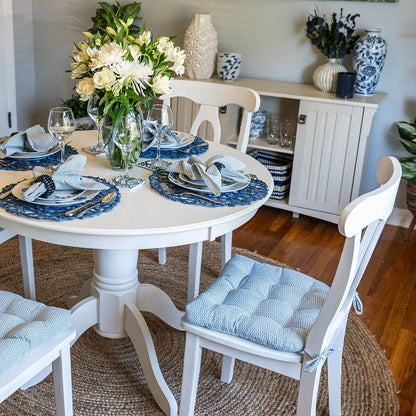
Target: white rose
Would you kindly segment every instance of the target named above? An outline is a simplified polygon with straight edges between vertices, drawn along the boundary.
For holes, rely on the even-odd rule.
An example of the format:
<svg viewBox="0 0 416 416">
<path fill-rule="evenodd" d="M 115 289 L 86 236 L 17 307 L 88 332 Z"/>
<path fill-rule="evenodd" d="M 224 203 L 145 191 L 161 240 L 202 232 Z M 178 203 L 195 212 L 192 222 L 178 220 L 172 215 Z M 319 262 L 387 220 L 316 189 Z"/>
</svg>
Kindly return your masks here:
<svg viewBox="0 0 416 416">
<path fill-rule="evenodd" d="M 77 93 L 79 94 L 81 102 L 82 101 L 87 101 L 89 98 L 94 92 L 94 83 L 92 78 L 84 78 L 77 84 L 76 89 Z"/>
<path fill-rule="evenodd" d="M 133 60 L 137 60 L 141 54 L 141 51 L 139 46 L 137 45 L 132 45 L 134 44 L 130 45 L 129 44 L 129 49 L 131 54 L 133 58 Z"/>
<path fill-rule="evenodd" d="M 115 74 L 108 68 L 104 68 L 104 69 L 100 71 L 95 73 L 93 77 L 93 81 L 96 89 L 109 89 L 114 83 L 116 79 Z"/>
<path fill-rule="evenodd" d="M 153 80 L 153 82 L 152 89 L 155 94 L 163 94 L 170 93 L 171 91 L 170 81 L 169 77 L 165 76 L 163 76 L 157 75 Z"/>
</svg>

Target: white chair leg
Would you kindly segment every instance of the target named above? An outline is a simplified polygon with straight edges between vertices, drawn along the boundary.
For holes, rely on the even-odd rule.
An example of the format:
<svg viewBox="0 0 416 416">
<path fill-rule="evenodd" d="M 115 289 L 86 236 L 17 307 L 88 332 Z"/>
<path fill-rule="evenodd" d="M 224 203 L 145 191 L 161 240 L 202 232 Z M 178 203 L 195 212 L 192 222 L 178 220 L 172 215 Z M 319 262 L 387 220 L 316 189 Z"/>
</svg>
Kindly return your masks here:
<svg viewBox="0 0 416 416">
<path fill-rule="evenodd" d="M 193 416 L 194 412 L 200 369 L 202 349 L 200 345 L 200 338 L 194 334 L 186 333 L 186 339 L 184 361 L 180 406 L 179 416 Z"/>
<path fill-rule="evenodd" d="M 202 242 L 197 242 L 189 245 L 189 250 L 188 273 L 188 288 L 187 299 L 188 303 L 197 297 L 199 293 L 200 279 L 201 268 L 202 258 Z"/>
<path fill-rule="evenodd" d="M 24 290 L 24 294 L 25 298 L 29 299 L 36 300 L 36 296 L 34 276 L 33 256 L 32 247 L 32 239 L 19 235 L 19 244 L 21 264 L 23 278 Z"/>
<path fill-rule="evenodd" d="M 329 408 L 331 416 L 341 416 L 341 391 L 342 369 L 342 356 L 343 348 L 346 326 L 346 321 L 343 329 L 341 329 L 334 344 L 334 348 L 336 351 L 327 357 L 328 381 L 328 388 Z"/>
<path fill-rule="evenodd" d="M 231 259 L 232 247 L 232 231 L 228 233 L 221 236 L 221 269 L 224 267 L 227 262 Z"/>
<path fill-rule="evenodd" d="M 329 406 L 330 416 L 341 416 L 341 381 L 342 359 L 342 350 L 333 353 L 327 358 L 328 376 L 328 388 Z"/>
<path fill-rule="evenodd" d="M 158 251 L 159 264 L 164 265 L 166 262 L 166 248 L 159 248 Z"/>
<path fill-rule="evenodd" d="M 316 416 L 317 395 L 318 393 L 321 370 L 323 369 L 321 364 L 314 372 L 310 373 L 305 373 L 302 366 L 301 374 L 299 391 L 298 396 L 297 411 L 296 416 Z"/>
<path fill-rule="evenodd" d="M 228 356 L 224 355 L 222 359 L 221 376 L 221 381 L 228 384 L 232 381 L 235 362 L 235 358 L 233 357 Z"/>
<path fill-rule="evenodd" d="M 57 416 L 73 416 L 72 395 L 71 376 L 70 353 L 70 348 L 67 344 L 61 351 L 60 356 L 53 363 L 53 375 L 55 394 Z"/>
</svg>

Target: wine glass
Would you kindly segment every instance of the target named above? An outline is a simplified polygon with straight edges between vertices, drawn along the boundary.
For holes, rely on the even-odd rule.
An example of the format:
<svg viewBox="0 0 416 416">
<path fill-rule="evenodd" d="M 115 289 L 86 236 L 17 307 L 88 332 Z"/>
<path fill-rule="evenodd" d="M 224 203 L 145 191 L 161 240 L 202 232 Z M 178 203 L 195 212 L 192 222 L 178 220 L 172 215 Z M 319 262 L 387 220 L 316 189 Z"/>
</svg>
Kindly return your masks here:
<svg viewBox="0 0 416 416">
<path fill-rule="evenodd" d="M 160 150 L 161 142 L 163 138 L 171 129 L 173 125 L 173 117 L 171 109 L 168 105 L 160 104 L 155 104 L 152 109 L 148 111 L 147 116 L 147 125 L 151 133 L 153 134 L 157 141 L 157 152 L 156 159 L 149 160 L 146 165 L 152 168 L 158 168 L 163 169 L 167 167 L 169 163 L 160 159 Z"/>
<path fill-rule="evenodd" d="M 142 180 L 128 176 L 128 162 L 131 151 L 140 151 L 143 138 L 143 131 L 141 110 L 138 107 L 135 111 L 130 111 L 121 117 L 117 118 L 114 127 L 112 139 L 119 148 L 123 154 L 124 162 L 124 174 L 117 177 L 112 180 L 113 184 L 123 187 L 128 187 L 138 185 Z"/>
<path fill-rule="evenodd" d="M 56 139 L 59 142 L 61 151 L 61 161 L 58 166 L 64 163 L 65 144 L 67 140 L 70 136 L 75 130 L 75 122 L 74 117 L 72 111 L 69 107 L 56 107 L 51 109 L 49 113 L 48 124 L 48 130 Z"/>
<path fill-rule="evenodd" d="M 96 155 L 100 154 L 104 152 L 104 147 L 102 135 L 102 129 L 103 119 L 104 118 L 100 117 L 99 104 L 101 98 L 98 94 L 94 94 L 88 99 L 87 111 L 89 116 L 93 120 L 97 127 L 98 133 L 98 141 L 96 145 L 90 146 L 84 149 Z"/>
</svg>

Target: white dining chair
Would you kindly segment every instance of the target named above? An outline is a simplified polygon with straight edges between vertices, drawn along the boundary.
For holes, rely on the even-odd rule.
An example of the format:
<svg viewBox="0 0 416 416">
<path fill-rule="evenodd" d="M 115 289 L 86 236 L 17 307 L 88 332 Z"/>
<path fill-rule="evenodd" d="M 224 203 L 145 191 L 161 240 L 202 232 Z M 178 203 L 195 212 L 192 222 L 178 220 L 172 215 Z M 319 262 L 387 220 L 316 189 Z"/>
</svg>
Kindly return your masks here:
<svg viewBox="0 0 416 416">
<path fill-rule="evenodd" d="M 19 235 L 19 245 L 21 265 L 22 271 L 24 290 L 24 296 L 29 299 L 36 300 L 36 294 L 34 278 L 33 256 L 32 249 L 32 239 Z M 0 228 L 0 244 L 5 242 L 16 235 L 16 234 L 7 230 Z"/>
<path fill-rule="evenodd" d="M 75 331 L 71 326 L 71 311 L 45 305 L 9 292 L 0 291 L 0 318 L 1 322 L 0 341 L 0 404 L 17 390 L 32 385 L 31 380 L 52 364 L 57 416 L 72 416 L 72 398 L 70 352 L 70 343 L 75 337 Z"/>
<path fill-rule="evenodd" d="M 208 122 L 213 130 L 213 143 L 220 143 L 221 137 L 220 108 L 234 103 L 243 109 L 236 148 L 245 153 L 247 149 L 252 113 L 258 109 L 260 104 L 260 95 L 255 91 L 248 88 L 222 83 L 218 83 L 180 79 L 174 79 L 171 84 L 172 92 L 161 97 L 164 104 L 170 105 L 172 98 L 179 97 L 188 99 L 200 106 L 188 133 L 198 136 L 198 130 L 203 123 Z M 190 245 L 189 252 L 188 293 L 188 302 L 198 296 L 202 253 L 202 241 Z M 222 266 L 231 258 L 232 231 L 221 237 L 222 248 L 221 253 Z M 159 263 L 164 264 L 166 260 L 166 248 L 159 248 Z M 186 115 L 178 114 L 180 118 Z"/>
<path fill-rule="evenodd" d="M 329 407 L 331 416 L 341 415 L 341 370 L 343 345 L 348 316 L 352 303 L 358 300 L 356 290 L 378 241 L 386 221 L 392 212 L 401 176 L 401 168 L 397 158 L 383 157 L 379 162 L 377 173 L 379 188 L 359 197 L 347 205 L 340 215 L 338 224 L 339 232 L 346 237 L 341 257 L 331 287 L 311 277 L 296 271 L 255 261 L 244 256 L 236 255 L 226 264 L 217 280 L 204 292 L 188 305 L 182 324 L 186 332 L 186 343 L 180 409 L 180 416 L 193 416 L 200 368 L 202 347 L 225 355 L 221 377 L 224 382 L 231 382 L 235 358 L 260 366 L 300 381 L 297 408 L 297 416 L 315 415 L 320 376 L 323 364 L 327 361 L 328 373 Z"/>
</svg>

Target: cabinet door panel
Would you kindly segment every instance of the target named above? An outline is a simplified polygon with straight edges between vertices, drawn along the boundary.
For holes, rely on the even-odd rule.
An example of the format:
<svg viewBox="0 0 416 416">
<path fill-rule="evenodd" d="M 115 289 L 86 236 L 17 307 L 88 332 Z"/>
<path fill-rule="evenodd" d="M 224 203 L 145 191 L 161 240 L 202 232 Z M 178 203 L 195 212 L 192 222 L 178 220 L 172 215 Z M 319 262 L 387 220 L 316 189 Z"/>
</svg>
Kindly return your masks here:
<svg viewBox="0 0 416 416">
<path fill-rule="evenodd" d="M 348 202 L 350 202 L 360 130 L 362 114 L 362 108 L 350 106 L 304 101 L 300 102 L 299 114 L 306 114 L 306 124 L 298 124 L 289 201 L 290 205 L 317 210 L 334 214 L 339 214 Z"/>
</svg>

